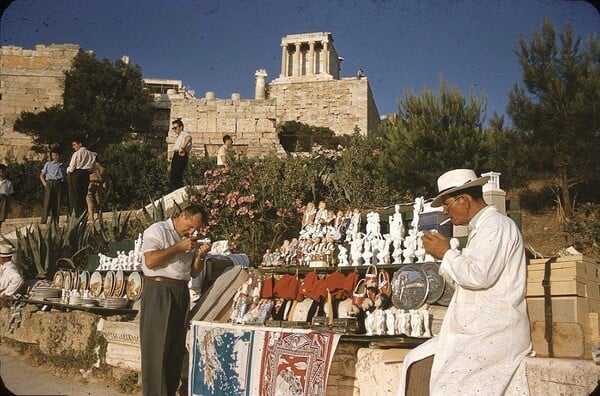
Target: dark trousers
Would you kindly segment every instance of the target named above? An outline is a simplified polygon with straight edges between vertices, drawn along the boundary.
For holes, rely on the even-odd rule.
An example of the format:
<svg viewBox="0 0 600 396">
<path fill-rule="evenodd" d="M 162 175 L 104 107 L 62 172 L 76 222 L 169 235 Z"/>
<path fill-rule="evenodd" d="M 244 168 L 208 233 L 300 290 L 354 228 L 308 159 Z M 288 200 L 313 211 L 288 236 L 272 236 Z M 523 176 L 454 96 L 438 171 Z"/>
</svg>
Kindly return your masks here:
<svg viewBox="0 0 600 396">
<path fill-rule="evenodd" d="M 56 180 L 47 180 L 45 189 L 44 200 L 41 217 L 41 224 L 46 224 L 48 215 L 50 215 L 53 222 L 58 222 L 60 213 L 60 208 L 62 196 L 62 181 Z"/>
<path fill-rule="evenodd" d="M 178 152 L 174 152 L 171 163 L 170 182 L 169 187 L 169 191 L 173 191 L 184 186 L 183 180 L 185 169 L 188 163 L 188 155 L 181 156 Z"/>
<path fill-rule="evenodd" d="M 91 173 L 89 170 L 77 169 L 68 175 L 68 187 L 69 205 L 70 215 L 74 210 L 77 217 L 81 216 L 87 209 L 86 197 L 88 192 L 89 178 Z"/>
<path fill-rule="evenodd" d="M 174 284 L 149 280 L 144 283 L 141 299 L 140 314 L 140 342 L 141 356 L 142 390 L 145 396 L 155 395 L 168 396 L 175 395 L 179 386 L 185 350 L 185 341 L 188 328 L 187 319 L 190 298 L 187 283 Z"/>
</svg>

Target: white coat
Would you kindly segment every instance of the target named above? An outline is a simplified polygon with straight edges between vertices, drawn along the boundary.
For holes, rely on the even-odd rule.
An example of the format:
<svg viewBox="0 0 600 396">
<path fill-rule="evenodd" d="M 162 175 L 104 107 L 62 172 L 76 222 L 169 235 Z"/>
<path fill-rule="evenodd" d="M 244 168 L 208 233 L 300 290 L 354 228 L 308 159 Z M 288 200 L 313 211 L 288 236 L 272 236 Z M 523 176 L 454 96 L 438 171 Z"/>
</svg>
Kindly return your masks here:
<svg viewBox="0 0 600 396">
<path fill-rule="evenodd" d="M 11 261 L 9 261 L 0 266 L 0 297 L 8 296 L 12 296 L 21 286 L 25 282 L 18 266 Z"/>
<path fill-rule="evenodd" d="M 522 360 L 531 350 L 531 340 L 525 299 L 526 287 L 526 260 L 522 237 L 515 223 L 492 206 L 488 206 L 479 212 L 469 223 L 469 234 L 466 246 L 461 252 L 449 250 L 444 254 L 439 273 L 454 280 L 456 289 L 443 321 L 439 336 L 412 350 L 407 358 L 400 383 L 399 396 L 404 394 L 406 372 L 410 363 L 434 354 L 430 383 L 430 395 L 483 394 L 487 395 L 528 394 L 526 380 L 515 386 L 513 378 Z"/>
</svg>

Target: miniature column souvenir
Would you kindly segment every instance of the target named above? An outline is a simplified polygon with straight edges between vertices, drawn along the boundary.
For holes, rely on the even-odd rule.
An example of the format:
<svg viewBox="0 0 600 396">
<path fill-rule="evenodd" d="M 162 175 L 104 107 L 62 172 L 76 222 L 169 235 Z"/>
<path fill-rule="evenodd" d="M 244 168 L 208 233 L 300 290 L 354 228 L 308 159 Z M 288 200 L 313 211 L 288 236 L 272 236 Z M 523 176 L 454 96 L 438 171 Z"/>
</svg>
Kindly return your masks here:
<svg viewBox="0 0 600 396">
<path fill-rule="evenodd" d="M 384 310 L 380 309 L 377 309 L 373 312 L 375 312 L 376 320 L 376 327 L 375 331 L 377 335 L 382 335 L 386 334 L 386 316 Z"/>
<path fill-rule="evenodd" d="M 365 322 L 366 335 L 372 335 L 374 334 L 375 326 L 375 314 L 371 312 L 367 311 L 366 313 Z"/>
<path fill-rule="evenodd" d="M 422 197 L 416 197 L 413 206 L 413 218 L 411 222 L 411 226 L 414 231 L 415 236 L 419 229 L 419 225 L 420 215 L 423 210 L 424 206 L 424 198 Z"/>
<path fill-rule="evenodd" d="M 423 232 L 419 232 L 417 236 L 417 248 L 415 251 L 415 255 L 418 263 L 426 262 L 425 261 L 426 251 L 423 244 L 422 238 Z"/>
<path fill-rule="evenodd" d="M 386 322 L 387 334 L 390 335 L 395 335 L 396 333 L 395 323 L 396 321 L 395 312 L 395 308 L 392 308 L 385 310 L 386 318 Z"/>
<path fill-rule="evenodd" d="M 363 254 L 362 252 L 363 265 L 371 265 L 372 263 L 373 254 L 372 249 L 372 242 L 367 238 L 366 237 L 364 241 Z"/>
<path fill-rule="evenodd" d="M 425 308 L 421 309 L 421 313 L 423 318 L 423 322 L 424 330 L 423 337 L 431 338 L 432 337 L 431 326 L 431 314 L 429 308 L 423 307 Z"/>
<path fill-rule="evenodd" d="M 392 243 L 393 247 L 393 251 L 392 256 L 393 260 L 392 264 L 401 264 L 402 262 L 402 240 L 403 239 L 399 238 L 398 239 L 394 239 Z"/>
<path fill-rule="evenodd" d="M 423 319 L 419 311 L 417 310 L 410 310 L 410 317 L 411 331 L 410 336 L 413 337 L 421 337 L 423 333 L 422 330 L 422 325 Z"/>
<path fill-rule="evenodd" d="M 364 239 L 364 234 L 360 233 L 357 233 L 356 237 L 351 243 L 351 257 L 353 266 L 357 266 L 361 265 L 362 256 L 362 252 Z"/>
</svg>

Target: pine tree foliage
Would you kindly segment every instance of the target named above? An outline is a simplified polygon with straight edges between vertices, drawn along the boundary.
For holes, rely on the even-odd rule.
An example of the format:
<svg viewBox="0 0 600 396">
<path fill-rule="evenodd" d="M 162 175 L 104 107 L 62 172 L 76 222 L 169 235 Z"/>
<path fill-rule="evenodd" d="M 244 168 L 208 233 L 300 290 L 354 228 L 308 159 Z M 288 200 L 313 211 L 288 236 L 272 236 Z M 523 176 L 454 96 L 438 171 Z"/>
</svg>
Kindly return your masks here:
<svg viewBox="0 0 600 396">
<path fill-rule="evenodd" d="M 483 121 L 486 104 L 486 98 L 478 98 L 472 91 L 467 101 L 457 88 L 451 86 L 442 78 L 439 93 L 426 88 L 421 95 L 409 91 L 399 102 L 399 110 L 395 117 L 384 124 L 381 130 L 383 141 L 383 149 L 380 164 L 389 183 L 397 189 L 406 191 L 414 195 L 433 195 L 436 191 L 435 181 L 440 174 L 452 168 L 468 168 L 480 171 L 486 159 L 486 147 L 483 136 Z"/>
<path fill-rule="evenodd" d="M 574 34 L 572 26 L 569 22 L 558 34 L 550 21 L 543 21 L 540 31 L 534 31 L 529 43 L 521 36 L 516 54 L 523 69 L 523 86 L 515 85 L 509 95 L 508 113 L 514 121 L 515 126 L 523 132 L 527 145 L 531 152 L 529 165 L 534 171 L 551 173 L 558 201 L 567 217 L 572 213 L 577 185 L 583 182 L 598 181 L 600 173 L 600 43 L 597 37 L 591 35 L 585 43 L 583 38 Z"/>
<path fill-rule="evenodd" d="M 89 149 L 101 151 L 110 144 L 124 141 L 134 132 L 147 132 L 151 129 L 152 115 L 152 98 L 148 92 L 144 90 L 140 67 L 118 60 L 112 64 L 107 58 L 99 62 L 92 53 L 82 51 L 73 59 L 72 68 L 65 73 L 63 104 L 51 107 L 39 113 L 23 112 L 14 125 L 15 130 L 29 134 L 34 138 L 34 145 L 42 149 L 48 145 L 58 144 L 66 148 L 74 137 L 83 139 Z"/>
</svg>

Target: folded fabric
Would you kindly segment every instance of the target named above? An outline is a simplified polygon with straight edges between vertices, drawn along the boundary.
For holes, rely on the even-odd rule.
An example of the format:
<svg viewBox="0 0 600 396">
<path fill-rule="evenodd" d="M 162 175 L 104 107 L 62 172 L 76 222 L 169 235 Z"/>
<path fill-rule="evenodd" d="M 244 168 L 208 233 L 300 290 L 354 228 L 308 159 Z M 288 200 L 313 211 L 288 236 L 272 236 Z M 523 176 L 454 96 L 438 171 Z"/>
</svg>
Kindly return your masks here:
<svg viewBox="0 0 600 396">
<path fill-rule="evenodd" d="M 321 299 L 327 295 L 327 288 L 326 283 L 324 279 L 320 279 L 316 272 L 312 271 L 307 274 L 304 279 L 301 286 L 301 293 L 306 297 L 308 297 L 315 301 L 321 301 Z"/>
<path fill-rule="evenodd" d="M 280 279 L 276 281 L 274 288 L 274 293 L 275 297 L 282 298 L 288 300 L 295 300 L 298 294 L 299 280 L 295 276 L 291 275 L 283 275 Z"/>
<path fill-rule="evenodd" d="M 351 297 L 353 292 L 356 287 L 359 277 L 357 272 L 353 272 L 348 274 L 347 273 L 344 285 L 344 289 L 345 295 L 346 298 Z"/>
<path fill-rule="evenodd" d="M 327 288 L 331 294 L 331 297 L 335 299 L 345 299 L 345 292 L 344 286 L 346 281 L 346 277 L 341 272 L 337 271 L 328 275 L 325 279 L 326 290 Z"/>
</svg>

